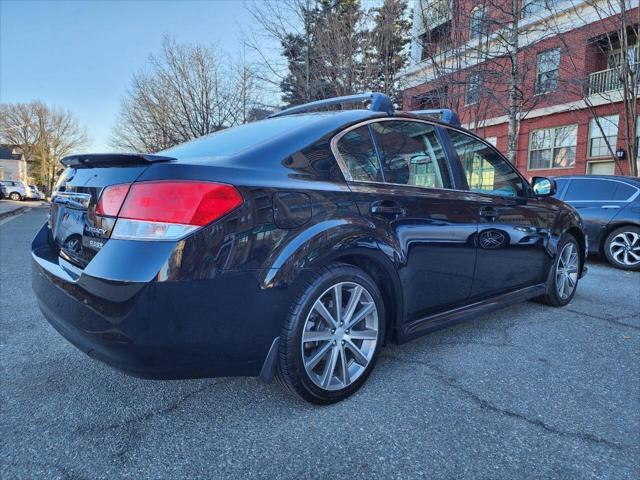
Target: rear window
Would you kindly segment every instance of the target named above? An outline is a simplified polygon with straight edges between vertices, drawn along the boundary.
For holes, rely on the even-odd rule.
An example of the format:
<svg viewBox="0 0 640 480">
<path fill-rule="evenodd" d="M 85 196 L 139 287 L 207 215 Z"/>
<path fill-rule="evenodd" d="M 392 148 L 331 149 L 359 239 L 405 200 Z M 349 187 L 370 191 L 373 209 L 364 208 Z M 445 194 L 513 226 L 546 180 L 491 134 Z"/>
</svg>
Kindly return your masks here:
<svg viewBox="0 0 640 480">
<path fill-rule="evenodd" d="M 173 147 L 157 153 L 157 154 L 181 158 L 211 156 L 226 156 L 233 155 L 241 151 L 278 137 L 315 120 L 313 116 L 289 116 L 260 121 L 222 130 Z"/>
</svg>

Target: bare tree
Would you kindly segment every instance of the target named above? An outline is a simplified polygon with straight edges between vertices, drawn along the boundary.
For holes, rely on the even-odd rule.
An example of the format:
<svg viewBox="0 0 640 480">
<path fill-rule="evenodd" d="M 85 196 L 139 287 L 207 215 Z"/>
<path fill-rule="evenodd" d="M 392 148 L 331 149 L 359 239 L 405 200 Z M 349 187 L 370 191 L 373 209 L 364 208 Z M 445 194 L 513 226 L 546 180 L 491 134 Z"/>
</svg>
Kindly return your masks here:
<svg viewBox="0 0 640 480">
<path fill-rule="evenodd" d="M 593 17 L 589 18 L 583 13 L 587 10 L 596 16 L 599 27 L 595 31 L 591 31 L 587 46 L 590 57 L 602 59 L 599 72 L 585 71 L 585 67 L 574 60 L 582 56 L 575 54 L 578 47 L 566 35 L 552 18 L 547 24 L 550 30 L 556 32 L 563 46 L 567 62 L 563 74 L 568 80 L 565 86 L 568 93 L 582 100 L 580 107 L 588 110 L 593 122 L 605 144 L 610 157 L 615 163 L 617 173 L 624 173 L 623 165 L 627 164 L 628 170 L 631 175 L 637 176 L 639 171 L 638 158 L 638 145 L 636 131 L 638 120 L 638 99 L 640 95 L 640 78 L 639 74 L 640 58 L 639 35 L 640 9 L 629 0 L 588 0 L 584 3 L 573 2 L 573 12 L 579 23 L 576 27 L 583 28 L 594 23 Z M 616 143 L 612 142 L 607 134 L 609 128 L 623 132 L 626 158 L 619 158 L 616 154 Z M 611 125 L 608 116 L 600 114 L 600 105 L 621 103 L 618 125 Z"/>
<path fill-rule="evenodd" d="M 487 0 L 475 4 L 467 0 L 437 1 L 424 1 L 420 17 L 424 25 L 418 31 L 425 32 L 417 39 L 422 45 L 422 59 L 428 73 L 424 82 L 435 86 L 446 106 L 466 113 L 471 128 L 475 130 L 482 128 L 488 118 L 507 116 L 507 145 L 506 154 L 510 161 L 515 162 L 521 123 L 540 103 L 542 97 L 534 94 L 531 87 L 531 77 L 536 68 L 537 57 L 529 54 L 530 48 L 554 35 L 539 21 L 523 21 L 522 0 Z M 479 83 L 480 94 L 477 101 L 469 102 L 469 80 Z M 434 18 L 438 23 L 434 29 Z"/>
<path fill-rule="evenodd" d="M 39 100 L 29 103 L 0 105 L 0 137 L 4 143 L 18 146 L 27 159 L 32 164 L 30 174 L 50 192 L 61 167 L 59 161 L 65 156 L 86 145 L 87 141 L 86 133 L 70 111 L 48 106 Z"/>
<path fill-rule="evenodd" d="M 164 38 L 160 55 L 150 55 L 148 69 L 134 76 L 129 91 L 122 102 L 120 116 L 113 133 L 111 145 L 128 150 L 151 152 L 158 151 L 182 142 L 244 122 L 256 94 L 252 71 L 247 64 L 235 65 L 215 48 L 198 45 L 180 44 L 168 37 Z"/>
</svg>

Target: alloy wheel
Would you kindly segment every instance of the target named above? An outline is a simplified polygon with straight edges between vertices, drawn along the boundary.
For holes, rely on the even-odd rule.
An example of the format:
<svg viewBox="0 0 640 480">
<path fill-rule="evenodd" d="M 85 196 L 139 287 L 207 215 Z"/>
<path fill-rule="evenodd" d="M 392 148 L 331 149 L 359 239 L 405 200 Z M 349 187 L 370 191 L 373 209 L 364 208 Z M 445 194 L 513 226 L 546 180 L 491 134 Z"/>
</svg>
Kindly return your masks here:
<svg viewBox="0 0 640 480">
<path fill-rule="evenodd" d="M 306 318 L 302 334 L 302 355 L 305 371 L 314 384 L 325 390 L 340 390 L 355 382 L 366 370 L 373 358 L 378 340 L 378 311 L 371 294 L 366 288 L 356 282 L 340 282 L 325 290 L 315 302 Z"/>
<path fill-rule="evenodd" d="M 611 241 L 609 247 L 611 257 L 621 264 L 628 266 L 635 266 L 640 264 L 640 234 L 630 231 L 618 233 Z"/>
<path fill-rule="evenodd" d="M 577 284 L 579 267 L 578 252 L 575 244 L 570 242 L 565 245 L 560 254 L 556 271 L 556 287 L 559 297 L 563 300 L 568 299 L 573 293 Z"/>
</svg>

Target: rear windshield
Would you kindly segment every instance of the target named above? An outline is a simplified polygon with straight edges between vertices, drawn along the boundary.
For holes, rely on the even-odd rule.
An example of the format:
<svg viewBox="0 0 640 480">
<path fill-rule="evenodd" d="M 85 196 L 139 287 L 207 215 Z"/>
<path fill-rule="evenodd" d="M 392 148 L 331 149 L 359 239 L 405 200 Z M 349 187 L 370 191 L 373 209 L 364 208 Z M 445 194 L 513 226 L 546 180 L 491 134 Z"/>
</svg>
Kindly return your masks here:
<svg viewBox="0 0 640 480">
<path fill-rule="evenodd" d="M 289 116 L 260 121 L 222 130 L 173 147 L 157 153 L 172 157 L 181 158 L 211 156 L 228 156 L 275 138 L 316 120 L 312 115 L 304 116 Z"/>
</svg>

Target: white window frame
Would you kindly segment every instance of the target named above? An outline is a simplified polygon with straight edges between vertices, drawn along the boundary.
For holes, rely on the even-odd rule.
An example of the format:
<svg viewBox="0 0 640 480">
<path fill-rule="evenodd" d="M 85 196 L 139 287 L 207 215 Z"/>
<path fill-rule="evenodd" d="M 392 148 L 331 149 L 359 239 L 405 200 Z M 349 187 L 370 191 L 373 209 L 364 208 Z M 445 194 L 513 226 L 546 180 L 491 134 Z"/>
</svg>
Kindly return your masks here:
<svg viewBox="0 0 640 480">
<path fill-rule="evenodd" d="M 591 118 L 589 124 L 588 150 L 587 154 L 587 158 L 599 158 L 614 157 L 607 147 L 606 142 L 599 146 L 598 155 L 593 155 L 593 140 L 602 140 L 607 137 L 614 153 L 615 154 L 619 129 L 619 115 L 617 114 Z M 598 118 L 601 122 L 603 127 L 615 124 L 615 135 L 611 135 L 603 136 L 596 121 Z M 603 148 L 605 151 L 604 155 L 601 153 Z M 611 121 L 614 117 L 616 118 L 615 122 Z"/>
<path fill-rule="evenodd" d="M 536 95 L 543 95 L 549 93 L 557 91 L 560 74 L 561 52 L 560 48 L 552 48 L 539 52 L 536 59 L 536 75 L 534 89 Z M 557 64 L 555 68 L 543 71 L 540 70 L 540 61 L 542 56 L 552 52 L 558 52 L 558 57 Z M 553 89 L 547 88 L 541 91 L 540 86 L 541 84 L 540 79 L 543 75 L 547 75 L 552 72 L 556 72 L 555 85 Z"/>
<path fill-rule="evenodd" d="M 529 133 L 527 166 L 527 171 L 546 170 L 558 170 L 574 168 L 576 159 L 574 154 L 573 164 L 568 166 L 553 166 L 555 155 L 555 150 L 562 148 L 573 148 L 577 150 L 578 132 L 578 124 L 568 124 L 555 127 L 543 128 L 531 130 Z M 575 137 L 575 143 L 571 146 L 556 146 L 556 137 L 557 131 L 566 128 L 570 128 L 575 127 L 576 134 Z M 541 167 L 531 168 L 531 154 L 535 151 L 542 151 L 545 150 L 551 150 L 550 165 L 547 167 Z M 550 146 L 546 148 L 540 148 L 532 149 L 532 138 L 535 132 L 549 131 L 551 132 L 550 141 Z"/>
<path fill-rule="evenodd" d="M 465 105 L 474 105 L 479 103 L 481 95 L 481 91 L 483 84 L 483 75 L 479 72 L 475 72 L 468 75 L 465 90 Z M 472 88 L 476 90 L 474 93 L 476 97 L 470 100 L 469 97 Z M 475 79 L 475 84 L 470 80 Z"/>
<path fill-rule="evenodd" d="M 483 5 L 477 5 L 471 10 L 470 15 L 469 36 L 470 40 L 481 38 L 486 32 L 486 7 Z M 477 17 L 478 13 L 481 16 Z"/>
</svg>

